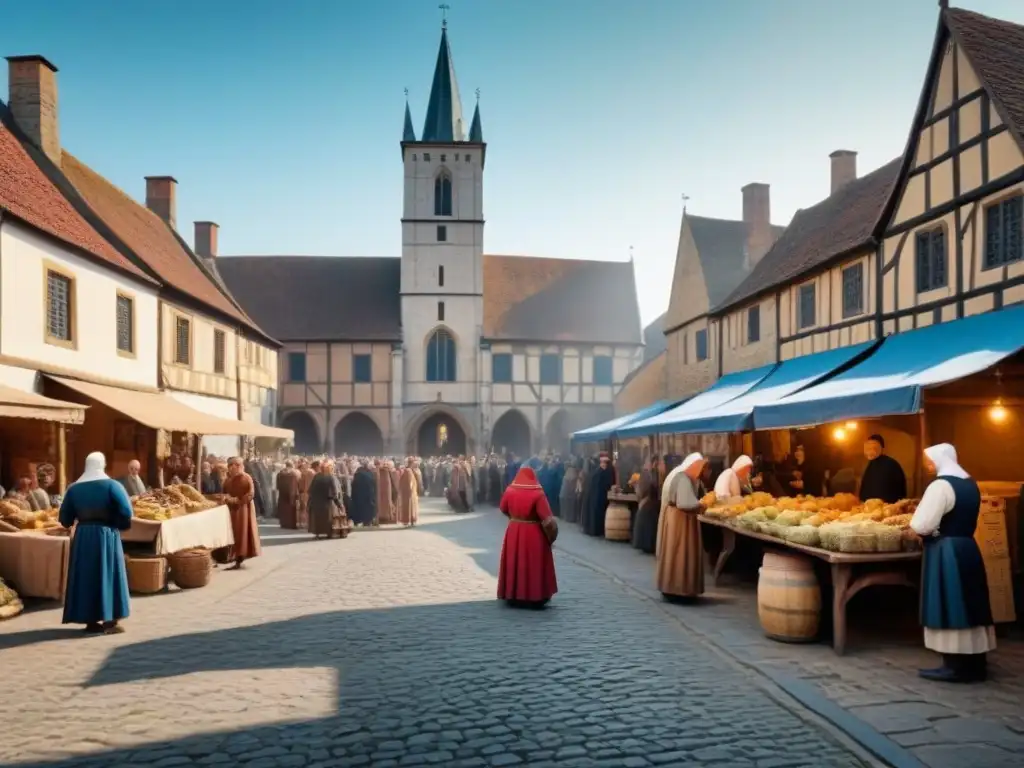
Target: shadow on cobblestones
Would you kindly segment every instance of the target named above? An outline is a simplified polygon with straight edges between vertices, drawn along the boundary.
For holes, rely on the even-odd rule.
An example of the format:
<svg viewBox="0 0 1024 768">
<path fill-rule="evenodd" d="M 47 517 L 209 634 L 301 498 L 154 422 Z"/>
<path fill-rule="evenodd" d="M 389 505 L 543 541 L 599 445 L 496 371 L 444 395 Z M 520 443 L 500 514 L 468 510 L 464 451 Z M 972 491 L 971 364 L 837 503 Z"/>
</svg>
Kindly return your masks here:
<svg viewBox="0 0 1024 768">
<path fill-rule="evenodd" d="M 99 646 L 83 640 L 82 653 L 99 650 L 96 662 L 69 679 L 65 694 L 53 686 L 44 695 L 66 697 L 69 714 L 52 717 L 51 737 L 24 738 L 33 722 L 11 744 L 18 765 L 57 768 L 171 768 L 175 766 L 243 766 L 247 768 L 353 768 L 360 766 L 600 766 L 632 768 L 654 765 L 765 768 L 863 766 L 863 762 L 828 732 L 754 682 L 742 670 L 698 644 L 646 600 L 564 557 L 557 561 L 562 592 L 547 612 L 520 612 L 493 600 L 494 574 L 502 525 L 487 510 L 451 521 L 439 516 L 410 531 L 383 531 L 361 537 L 358 549 L 315 544 L 267 581 L 219 605 L 234 616 L 196 616 L 207 631 L 189 631 L 184 620 L 167 634 Z M 280 613 L 294 603 L 305 615 Z M 302 706 L 322 695 L 324 707 Z M 206 623 L 235 621 L 235 615 L 249 625 Z"/>
</svg>

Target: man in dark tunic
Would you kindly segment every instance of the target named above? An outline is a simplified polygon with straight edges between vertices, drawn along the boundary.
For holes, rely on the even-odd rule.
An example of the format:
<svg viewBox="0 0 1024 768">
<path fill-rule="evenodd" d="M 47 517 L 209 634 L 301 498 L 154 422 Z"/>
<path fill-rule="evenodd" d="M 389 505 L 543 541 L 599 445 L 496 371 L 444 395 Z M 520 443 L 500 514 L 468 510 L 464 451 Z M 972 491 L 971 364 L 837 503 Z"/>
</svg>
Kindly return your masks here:
<svg viewBox="0 0 1024 768">
<path fill-rule="evenodd" d="M 891 504 L 907 497 L 907 485 L 904 471 L 897 461 L 884 453 L 884 440 L 879 434 L 872 434 L 864 444 L 864 453 L 868 461 L 861 482 L 859 496 L 862 500 L 877 498 Z"/>
<path fill-rule="evenodd" d="M 587 498 L 587 505 L 583 511 L 582 529 L 584 533 L 591 536 L 604 537 L 605 515 L 608 503 L 608 494 L 615 483 L 615 472 L 611 465 L 610 458 L 607 453 L 601 453 L 599 460 L 599 466 L 592 474 L 590 478 L 590 491 Z"/>
<path fill-rule="evenodd" d="M 369 462 L 364 462 L 356 471 L 352 480 L 351 505 L 348 511 L 350 520 L 354 525 L 367 526 L 372 525 L 376 516 L 377 495 L 375 474 L 369 467 Z"/>
</svg>

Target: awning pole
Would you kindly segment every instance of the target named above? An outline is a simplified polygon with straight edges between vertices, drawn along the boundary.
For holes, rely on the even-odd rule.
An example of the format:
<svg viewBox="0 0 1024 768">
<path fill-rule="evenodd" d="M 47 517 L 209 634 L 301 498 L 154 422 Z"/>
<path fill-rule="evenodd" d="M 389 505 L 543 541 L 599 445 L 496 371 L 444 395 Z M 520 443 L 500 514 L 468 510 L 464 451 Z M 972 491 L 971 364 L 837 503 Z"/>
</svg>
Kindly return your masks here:
<svg viewBox="0 0 1024 768">
<path fill-rule="evenodd" d="M 915 491 L 915 496 L 921 496 L 925 485 L 925 471 L 923 461 L 923 451 L 928 446 L 927 435 L 927 426 L 924 409 L 919 412 L 919 433 L 918 440 L 919 444 L 915 459 L 916 475 L 916 479 L 917 483 Z"/>
<path fill-rule="evenodd" d="M 203 435 L 195 434 L 196 443 L 194 447 L 195 455 L 194 485 L 197 491 L 201 492 L 201 470 L 203 455 L 203 450 L 202 446 L 203 440 Z"/>
</svg>

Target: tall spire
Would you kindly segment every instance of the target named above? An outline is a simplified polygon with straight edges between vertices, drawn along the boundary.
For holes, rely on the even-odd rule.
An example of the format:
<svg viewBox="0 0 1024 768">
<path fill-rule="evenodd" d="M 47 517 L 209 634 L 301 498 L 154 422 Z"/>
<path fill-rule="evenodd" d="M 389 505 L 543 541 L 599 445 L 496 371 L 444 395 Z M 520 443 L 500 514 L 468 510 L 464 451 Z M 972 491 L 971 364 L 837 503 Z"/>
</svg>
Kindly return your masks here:
<svg viewBox="0 0 1024 768">
<path fill-rule="evenodd" d="M 445 143 L 465 141 L 462 107 L 447 34 L 447 22 L 443 21 L 441 39 L 426 115 L 421 141 Z"/>
<path fill-rule="evenodd" d="M 405 89 L 405 94 L 406 98 L 403 135 L 403 142 L 415 142 L 416 138 L 413 126 L 411 114 L 408 99 L 408 89 Z"/>
<path fill-rule="evenodd" d="M 476 91 L 476 103 L 470 129 L 468 141 L 476 143 L 483 143 L 482 124 L 480 114 L 480 92 L 478 88 Z"/>
</svg>

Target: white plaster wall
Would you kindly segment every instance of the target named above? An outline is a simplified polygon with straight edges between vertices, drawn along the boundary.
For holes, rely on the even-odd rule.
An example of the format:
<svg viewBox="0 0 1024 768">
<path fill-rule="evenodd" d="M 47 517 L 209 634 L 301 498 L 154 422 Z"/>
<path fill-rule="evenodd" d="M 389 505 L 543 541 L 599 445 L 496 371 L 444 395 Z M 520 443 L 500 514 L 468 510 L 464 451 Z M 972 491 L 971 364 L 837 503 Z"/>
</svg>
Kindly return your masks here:
<svg viewBox="0 0 1024 768">
<path fill-rule="evenodd" d="M 157 387 L 158 340 L 157 335 L 158 300 L 155 288 L 100 265 L 46 239 L 20 224 L 6 220 L 0 225 L 0 354 L 76 371 L 102 378 Z M 45 343 L 45 266 L 47 262 L 72 275 L 75 283 L 73 305 L 76 344 L 71 348 Z M 116 298 L 118 289 L 134 297 L 136 356 L 126 357 L 118 354 L 116 342 Z"/>
<path fill-rule="evenodd" d="M 41 386 L 40 378 L 37 371 L 29 369 L 5 365 L 0 365 L 0 384 L 25 392 L 32 392 L 40 394 Z"/>
<path fill-rule="evenodd" d="M 205 396 L 187 392 L 167 391 L 169 395 L 180 402 L 198 411 L 217 417 L 234 420 L 238 420 L 237 401 Z M 239 450 L 239 436 L 204 436 L 203 445 L 207 452 L 222 457 L 230 457 L 237 454 Z"/>
</svg>

